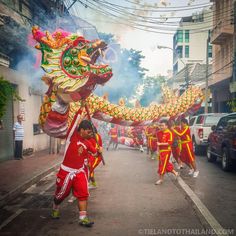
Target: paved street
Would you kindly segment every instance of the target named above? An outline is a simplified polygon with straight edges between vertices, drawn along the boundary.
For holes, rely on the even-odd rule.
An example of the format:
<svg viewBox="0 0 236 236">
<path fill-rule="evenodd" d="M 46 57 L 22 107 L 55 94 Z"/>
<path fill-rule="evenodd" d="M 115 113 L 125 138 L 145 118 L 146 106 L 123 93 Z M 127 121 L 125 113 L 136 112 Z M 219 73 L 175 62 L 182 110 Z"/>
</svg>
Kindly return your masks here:
<svg viewBox="0 0 236 236">
<path fill-rule="evenodd" d="M 86 235 L 175 235 L 174 231 L 167 231 L 168 229 L 179 230 L 177 235 L 211 235 L 206 233 L 206 229 L 211 229 L 206 219 L 180 185 L 172 176 L 166 176 L 164 184 L 161 186 L 154 185 L 157 177 L 156 172 L 156 161 L 150 160 L 144 153 L 126 148 L 121 148 L 116 151 L 105 152 L 106 166 L 100 166 L 97 170 L 96 174 L 99 187 L 91 191 L 91 195 L 89 203 L 89 213 L 96 223 L 92 229 L 83 228 L 77 224 L 78 213 L 76 209 L 76 202 L 70 203 L 66 201 L 62 204 L 61 211 L 61 218 L 57 220 L 50 219 L 50 213 L 54 188 L 55 172 L 54 172 L 31 187 L 17 198 L 2 209 L 0 213 L 1 217 L 0 235 L 81 235 L 86 233 Z M 226 173 L 221 170 L 217 164 L 208 163 L 205 157 L 198 157 L 198 163 L 200 171 L 200 175 L 198 179 L 194 179 L 186 175 L 186 170 L 181 171 L 182 179 L 195 191 L 196 195 L 209 210 L 223 228 L 228 229 L 235 229 L 236 215 L 234 211 L 236 204 L 234 195 L 235 191 L 235 176 L 236 172 L 230 173 Z"/>
</svg>

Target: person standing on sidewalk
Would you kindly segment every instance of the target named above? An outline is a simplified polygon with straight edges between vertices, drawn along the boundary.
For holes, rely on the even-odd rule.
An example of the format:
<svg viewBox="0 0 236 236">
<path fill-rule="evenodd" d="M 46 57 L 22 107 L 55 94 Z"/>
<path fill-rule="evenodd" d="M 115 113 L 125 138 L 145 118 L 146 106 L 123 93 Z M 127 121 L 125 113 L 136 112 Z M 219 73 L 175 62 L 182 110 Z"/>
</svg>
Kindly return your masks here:
<svg viewBox="0 0 236 236">
<path fill-rule="evenodd" d="M 182 162 L 183 162 L 190 167 L 189 175 L 193 175 L 194 179 L 195 178 L 199 175 L 199 171 L 197 169 L 195 160 L 195 156 L 193 150 L 193 145 L 187 119 L 183 118 L 181 120 L 181 128 L 179 132 L 177 129 L 172 129 L 173 133 L 174 132 L 180 137 L 181 141 L 181 146 L 182 144 L 180 156 Z"/>
<path fill-rule="evenodd" d="M 95 157 L 101 151 L 95 149 L 93 145 L 88 141 L 92 134 L 92 125 L 90 121 L 86 120 L 81 121 L 79 125 L 78 129 L 76 129 L 78 120 L 75 116 L 70 129 L 67 136 L 66 145 L 63 162 L 57 175 L 56 185 L 57 185 L 56 191 L 54 197 L 53 209 L 51 214 L 52 218 L 56 219 L 60 218 L 59 206 L 72 190 L 73 194 L 78 200 L 79 216 L 79 224 L 86 227 L 91 227 L 94 223 L 87 216 L 87 203 L 89 195 L 88 186 L 88 152 L 92 153 Z"/>
<path fill-rule="evenodd" d="M 159 126 L 160 131 L 157 132 L 157 144 L 159 147 L 159 164 L 158 173 L 160 177 L 158 181 L 154 184 L 158 185 L 162 184 L 164 176 L 164 175 L 166 172 L 170 172 L 174 174 L 176 177 L 177 178 L 179 174 L 174 170 L 173 166 L 169 161 L 171 154 L 171 146 L 173 142 L 173 138 L 172 133 L 168 128 L 168 121 L 166 120 L 161 120 Z"/>
<path fill-rule="evenodd" d="M 17 122 L 14 124 L 13 129 L 13 133 L 15 142 L 14 151 L 14 158 L 17 160 L 23 159 L 22 153 L 23 149 L 24 130 L 22 123 L 23 118 L 21 114 L 17 115 Z"/>
</svg>

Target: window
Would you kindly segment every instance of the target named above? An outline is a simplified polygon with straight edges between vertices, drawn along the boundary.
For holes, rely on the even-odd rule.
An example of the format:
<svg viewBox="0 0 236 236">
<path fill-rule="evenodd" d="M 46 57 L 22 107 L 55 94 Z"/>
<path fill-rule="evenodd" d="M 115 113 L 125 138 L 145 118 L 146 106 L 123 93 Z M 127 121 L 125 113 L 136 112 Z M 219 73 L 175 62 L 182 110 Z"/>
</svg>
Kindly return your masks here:
<svg viewBox="0 0 236 236">
<path fill-rule="evenodd" d="M 227 117 L 223 117 L 222 120 L 221 118 L 217 126 L 217 129 L 225 129 L 226 125 L 227 127 L 227 122 L 228 118 Z"/>
<path fill-rule="evenodd" d="M 183 46 L 178 46 L 177 49 L 177 54 L 179 58 L 182 58 L 183 56 Z"/>
<path fill-rule="evenodd" d="M 185 58 L 189 58 L 189 46 L 187 44 L 185 47 Z"/>
<path fill-rule="evenodd" d="M 197 117 L 194 117 L 190 119 L 189 126 L 192 126 L 193 125 L 196 118 Z"/>
<path fill-rule="evenodd" d="M 236 116 L 230 116 L 232 117 L 228 117 L 230 118 L 227 123 L 227 131 L 230 132 L 236 132 Z"/>
<path fill-rule="evenodd" d="M 211 58 L 212 58 L 212 45 L 208 45 L 208 57 Z"/>
<path fill-rule="evenodd" d="M 183 42 L 183 31 L 182 30 L 178 30 L 177 33 L 177 42 Z"/>
<path fill-rule="evenodd" d="M 185 30 L 185 42 L 188 43 L 189 43 L 189 30 Z"/>
<path fill-rule="evenodd" d="M 220 119 L 222 117 L 218 116 L 207 116 L 205 120 L 205 126 L 209 126 L 216 125 Z"/>
<path fill-rule="evenodd" d="M 196 123 L 197 124 L 203 124 L 204 122 L 204 116 L 198 116 Z"/>
</svg>

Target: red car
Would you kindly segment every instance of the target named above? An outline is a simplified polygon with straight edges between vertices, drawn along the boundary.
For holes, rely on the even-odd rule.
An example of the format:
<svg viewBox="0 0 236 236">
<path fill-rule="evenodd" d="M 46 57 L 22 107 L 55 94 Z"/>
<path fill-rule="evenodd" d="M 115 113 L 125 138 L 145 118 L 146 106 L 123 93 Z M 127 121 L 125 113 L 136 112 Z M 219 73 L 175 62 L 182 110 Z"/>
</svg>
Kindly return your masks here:
<svg viewBox="0 0 236 236">
<path fill-rule="evenodd" d="M 234 162 L 236 159 L 236 113 L 231 113 L 231 114 L 224 116 L 218 121 L 217 125 L 212 126 L 212 131 L 209 136 L 209 140 L 208 138 L 209 143 L 207 149 L 207 157 L 209 162 L 213 162 L 216 161 L 217 157 L 221 158 L 222 164 L 222 168 L 224 171 L 228 171 L 232 169 Z"/>
</svg>

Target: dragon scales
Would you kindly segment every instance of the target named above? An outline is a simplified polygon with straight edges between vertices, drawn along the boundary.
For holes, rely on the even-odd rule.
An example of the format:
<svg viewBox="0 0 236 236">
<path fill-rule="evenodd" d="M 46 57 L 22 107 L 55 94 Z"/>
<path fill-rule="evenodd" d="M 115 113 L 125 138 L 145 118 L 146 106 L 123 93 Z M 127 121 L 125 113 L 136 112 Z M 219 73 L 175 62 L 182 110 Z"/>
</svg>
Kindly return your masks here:
<svg viewBox="0 0 236 236">
<path fill-rule="evenodd" d="M 81 121 L 86 115 L 88 110 L 84 109 L 87 107 L 94 118 L 113 123 L 132 126 L 147 125 L 163 117 L 175 117 L 183 113 L 187 114 L 197 110 L 201 105 L 203 98 L 202 92 L 199 87 L 193 86 L 189 87 L 181 96 L 176 97 L 168 87 L 163 87 L 163 104 L 153 104 L 148 107 L 134 108 L 129 108 L 122 104 L 120 105 L 112 104 L 104 98 L 91 94 L 97 84 L 105 84 L 112 76 L 112 69 L 107 65 L 97 65 L 95 64 L 99 56 L 102 55 L 107 46 L 105 42 L 101 40 L 89 41 L 78 35 L 62 31 L 57 31 L 52 34 L 40 31 L 35 25 L 32 29 L 33 38 L 40 44 L 35 46 L 42 51 L 42 67 L 46 73 L 42 78 L 48 87 L 48 90 L 44 97 L 40 112 L 39 121 L 44 131 L 50 136 L 64 138 L 67 133 L 75 114 L 79 114 Z"/>
</svg>

